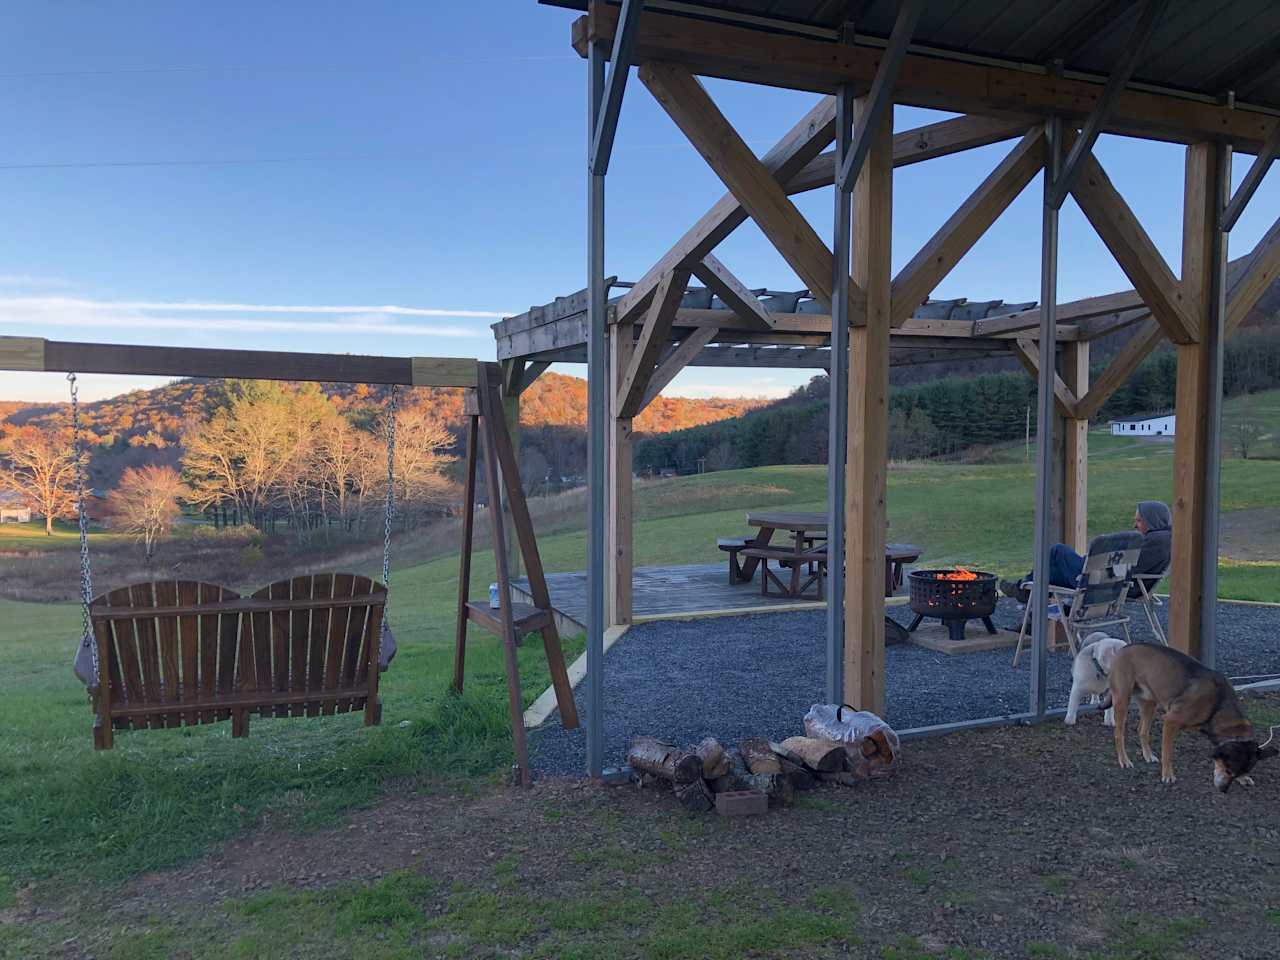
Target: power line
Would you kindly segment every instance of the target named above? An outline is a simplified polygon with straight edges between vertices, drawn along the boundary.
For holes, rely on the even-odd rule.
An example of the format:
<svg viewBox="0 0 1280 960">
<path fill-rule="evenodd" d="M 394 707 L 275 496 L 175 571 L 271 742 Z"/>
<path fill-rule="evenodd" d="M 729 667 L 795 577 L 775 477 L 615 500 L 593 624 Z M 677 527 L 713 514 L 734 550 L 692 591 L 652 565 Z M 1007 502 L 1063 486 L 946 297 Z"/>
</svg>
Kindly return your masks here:
<svg viewBox="0 0 1280 960">
<path fill-rule="evenodd" d="M 367 73 L 390 72 L 389 68 L 355 68 L 330 64 L 289 66 L 244 64 L 239 65 L 183 66 L 92 69 L 9 73 L 0 73 L 0 80 L 144 75 L 199 74 L 271 72 L 277 73 L 335 71 Z M 580 61 L 576 54 L 558 55 L 472 58 L 439 58 L 416 61 L 410 66 L 431 65 L 498 64 L 505 63 Z"/>
</svg>

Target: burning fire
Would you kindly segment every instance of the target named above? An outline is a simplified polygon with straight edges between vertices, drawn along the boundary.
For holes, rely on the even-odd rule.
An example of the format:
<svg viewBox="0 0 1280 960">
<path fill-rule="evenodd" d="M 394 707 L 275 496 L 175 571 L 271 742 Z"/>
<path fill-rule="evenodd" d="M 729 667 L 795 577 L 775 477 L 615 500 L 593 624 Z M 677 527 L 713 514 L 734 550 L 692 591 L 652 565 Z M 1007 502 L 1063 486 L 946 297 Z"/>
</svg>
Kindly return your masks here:
<svg viewBox="0 0 1280 960">
<path fill-rule="evenodd" d="M 978 574 L 958 565 L 954 570 L 937 572 L 934 577 L 939 580 L 950 581 L 972 581 L 978 579 Z"/>
</svg>

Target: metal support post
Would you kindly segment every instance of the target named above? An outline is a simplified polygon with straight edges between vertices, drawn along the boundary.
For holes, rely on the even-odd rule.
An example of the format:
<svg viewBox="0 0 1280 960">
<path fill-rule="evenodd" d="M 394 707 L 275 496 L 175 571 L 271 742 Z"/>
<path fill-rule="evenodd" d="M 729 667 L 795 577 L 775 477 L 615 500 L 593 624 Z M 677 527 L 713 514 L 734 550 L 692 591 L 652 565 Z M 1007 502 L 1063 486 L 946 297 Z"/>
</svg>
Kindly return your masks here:
<svg viewBox="0 0 1280 960">
<path fill-rule="evenodd" d="M 1232 150 L 1229 144 L 1218 144 L 1214 150 L 1217 155 L 1213 170 L 1212 193 L 1214 200 L 1214 228 L 1210 249 L 1210 312 L 1202 334 L 1205 346 L 1210 353 L 1204 455 L 1208 460 L 1205 469 L 1204 492 L 1201 624 L 1201 661 L 1210 668 L 1214 667 L 1216 658 L 1216 616 L 1220 497 L 1221 440 L 1228 239 L 1225 209 L 1230 195 Z"/>
<path fill-rule="evenodd" d="M 867 111 L 854 136 L 852 144 L 836 162 L 836 182 L 838 191 L 850 191 L 857 179 L 870 146 L 872 136 L 879 127 L 884 111 L 893 101 L 894 88 L 917 22 L 924 8 L 924 0 L 903 0 L 870 90 Z"/>
<path fill-rule="evenodd" d="M 1057 279 L 1059 211 L 1053 202 L 1054 185 L 1058 182 L 1061 157 L 1062 126 L 1060 117 L 1051 117 L 1046 122 L 1046 160 L 1044 174 L 1044 200 L 1042 214 L 1041 275 L 1037 425 L 1037 443 L 1033 589 L 1031 598 L 1033 631 L 1030 685 L 1030 713 L 1038 719 L 1046 711 L 1047 646 L 1050 624 L 1047 617 L 1049 594 L 1049 562 L 1051 534 L 1054 452 L 1054 381 L 1056 369 Z"/>
<path fill-rule="evenodd" d="M 1104 88 L 1066 160 L 1047 193 L 1048 203 L 1056 210 L 1061 207 L 1079 171 L 1081 161 L 1092 149 L 1120 94 L 1128 83 L 1169 0 L 1146 0 L 1137 23 L 1108 79 Z"/>
<path fill-rule="evenodd" d="M 826 686 L 828 703 L 842 703 L 844 688 L 843 663 L 845 628 L 844 590 L 845 576 L 845 497 L 847 477 L 846 459 L 848 419 L 849 328 L 848 299 L 852 241 L 852 199 L 849 186 L 836 183 L 835 201 L 831 352 L 829 374 L 829 431 L 827 477 L 827 655 Z M 841 165 L 851 146 L 855 92 L 852 86 L 846 85 L 838 89 L 836 112 L 836 165 Z"/>
<path fill-rule="evenodd" d="M 606 571 L 605 557 L 606 491 L 605 462 L 607 452 L 606 435 L 609 413 L 609 398 L 605 328 L 606 296 L 604 265 L 605 219 L 605 175 L 591 172 L 594 137 L 604 104 L 605 80 L 605 50 L 596 43 L 589 48 L 588 171 L 588 521 L 586 658 L 587 739 L 586 762 L 588 776 L 597 777 L 602 774 L 604 745 L 603 728 L 603 671 Z"/>
</svg>

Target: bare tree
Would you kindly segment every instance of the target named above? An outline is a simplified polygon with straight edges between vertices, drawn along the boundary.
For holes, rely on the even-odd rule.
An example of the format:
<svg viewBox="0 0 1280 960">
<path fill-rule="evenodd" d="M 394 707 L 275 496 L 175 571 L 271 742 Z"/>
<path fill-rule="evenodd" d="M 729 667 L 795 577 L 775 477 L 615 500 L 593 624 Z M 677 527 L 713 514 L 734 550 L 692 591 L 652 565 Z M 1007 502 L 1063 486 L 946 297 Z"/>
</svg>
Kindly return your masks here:
<svg viewBox="0 0 1280 960">
<path fill-rule="evenodd" d="M 1231 436 L 1237 451 L 1242 459 L 1248 459 L 1250 453 L 1264 432 L 1261 424 L 1254 417 L 1254 411 L 1251 404 L 1243 410 L 1239 419 L 1234 422 L 1231 428 Z"/>
<path fill-rule="evenodd" d="M 452 444 L 452 437 L 447 428 L 432 412 L 421 405 L 401 408 L 396 420 L 396 442 L 394 462 L 395 490 L 399 511 L 407 518 L 418 519 L 424 514 L 445 508 L 456 498 L 456 490 L 444 475 L 443 468 L 454 459 L 441 452 Z"/>
<path fill-rule="evenodd" d="M 151 465 L 138 468 L 129 468 L 124 472 L 118 485 L 108 496 L 107 509 L 113 527 L 138 539 L 143 543 L 145 558 L 150 562 L 158 541 L 167 535 L 181 514 L 179 501 L 186 498 L 189 492 L 178 473 L 172 467 Z"/>
<path fill-rule="evenodd" d="M 0 485 L 17 493 L 30 503 L 45 518 L 45 535 L 52 535 L 54 519 L 74 515 L 75 463 L 69 431 L 28 426 L 15 430 L 0 441 L 0 451 L 8 463 L 0 476 Z"/>
</svg>

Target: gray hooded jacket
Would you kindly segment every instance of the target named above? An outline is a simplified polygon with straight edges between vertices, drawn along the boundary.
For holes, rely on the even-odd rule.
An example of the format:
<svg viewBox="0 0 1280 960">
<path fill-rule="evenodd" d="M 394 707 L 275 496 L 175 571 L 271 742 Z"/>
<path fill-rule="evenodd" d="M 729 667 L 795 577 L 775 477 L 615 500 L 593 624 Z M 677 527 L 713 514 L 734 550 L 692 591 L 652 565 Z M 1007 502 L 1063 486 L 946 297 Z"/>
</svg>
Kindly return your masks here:
<svg viewBox="0 0 1280 960">
<path fill-rule="evenodd" d="M 1166 571 L 1171 559 L 1172 517 L 1170 509 L 1165 503 L 1158 501 L 1140 501 L 1137 506 L 1138 515 L 1148 524 L 1149 530 L 1144 536 L 1139 557 L 1132 573 L 1137 574 L 1152 574 Z"/>
</svg>

